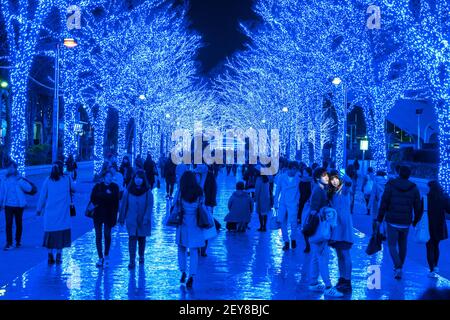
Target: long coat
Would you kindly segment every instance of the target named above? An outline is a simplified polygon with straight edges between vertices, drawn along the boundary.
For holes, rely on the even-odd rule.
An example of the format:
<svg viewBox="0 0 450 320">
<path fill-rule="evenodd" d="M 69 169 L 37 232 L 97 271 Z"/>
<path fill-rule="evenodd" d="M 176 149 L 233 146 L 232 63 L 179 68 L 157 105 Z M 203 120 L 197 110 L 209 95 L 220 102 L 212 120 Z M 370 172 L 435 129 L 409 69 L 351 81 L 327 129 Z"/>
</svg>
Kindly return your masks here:
<svg viewBox="0 0 450 320">
<path fill-rule="evenodd" d="M 71 228 L 70 205 L 71 201 L 70 192 L 75 192 L 76 185 L 69 176 L 62 176 L 58 181 L 54 181 L 49 178 L 46 178 L 41 189 L 36 211 L 42 211 L 44 223 L 44 231 L 46 232 L 61 231 L 66 230 Z"/>
<path fill-rule="evenodd" d="M 114 182 L 107 186 L 106 184 L 102 182 L 95 185 L 92 191 L 90 200 L 96 207 L 94 211 L 94 222 L 99 223 L 104 223 L 110 227 L 114 227 L 117 221 L 117 216 L 119 205 L 119 187 Z M 107 192 L 109 189 L 109 193 Z"/>
<path fill-rule="evenodd" d="M 205 206 L 213 207 L 217 206 L 217 199 L 216 201 L 217 195 L 217 184 L 216 179 L 212 171 L 208 171 L 205 181 L 204 186 Z"/>
<path fill-rule="evenodd" d="M 269 181 L 265 183 L 263 182 L 263 178 L 259 176 L 256 180 L 255 191 L 255 196 L 256 212 L 259 214 L 267 213 L 271 211 L 270 185 Z"/>
<path fill-rule="evenodd" d="M 448 238 L 448 233 L 446 221 L 445 212 L 450 213 L 450 199 L 448 196 L 440 195 L 438 199 L 435 197 L 428 194 L 428 215 L 430 238 L 433 240 L 439 241 L 444 240 Z"/>
<path fill-rule="evenodd" d="M 351 187 L 342 186 L 333 196 L 331 203 L 332 207 L 336 210 L 337 214 L 337 222 L 336 226 L 332 230 L 331 237 L 330 241 L 343 241 L 353 243 L 354 241 L 352 216 L 350 208 L 351 200 L 350 191 L 351 193 Z"/>
<path fill-rule="evenodd" d="M 121 203 L 120 208 L 119 222 L 122 223 L 126 220 L 126 225 L 129 236 L 147 237 L 151 235 L 151 218 L 153 206 L 153 195 L 150 189 L 141 196 L 134 195 L 127 190 L 125 190 Z"/>
<path fill-rule="evenodd" d="M 182 224 L 177 227 L 176 234 L 176 243 L 181 246 L 188 248 L 199 248 L 205 246 L 205 241 L 204 234 L 202 229 L 198 227 L 197 222 L 197 209 L 199 204 L 197 200 L 191 203 L 181 200 L 183 211 L 183 217 Z"/>
</svg>

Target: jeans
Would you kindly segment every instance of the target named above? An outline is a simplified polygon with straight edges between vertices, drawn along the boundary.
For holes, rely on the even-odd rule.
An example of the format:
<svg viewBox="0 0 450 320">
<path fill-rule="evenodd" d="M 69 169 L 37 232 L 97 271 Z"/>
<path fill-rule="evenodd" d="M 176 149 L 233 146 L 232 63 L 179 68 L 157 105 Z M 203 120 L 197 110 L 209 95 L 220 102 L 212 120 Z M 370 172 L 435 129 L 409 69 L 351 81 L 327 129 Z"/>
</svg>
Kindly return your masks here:
<svg viewBox="0 0 450 320">
<path fill-rule="evenodd" d="M 178 260 L 179 268 L 181 272 L 186 272 L 187 268 L 187 248 L 179 245 L 178 248 Z M 192 248 L 191 250 L 190 248 L 190 270 L 189 274 L 192 276 L 196 274 L 197 273 L 198 263 L 198 251 L 200 251 L 196 248 Z"/>
<path fill-rule="evenodd" d="M 314 285 L 318 283 L 319 273 L 327 288 L 332 286 L 329 272 L 329 265 L 328 267 L 329 259 L 329 249 L 327 241 L 324 241 L 320 243 L 311 243 L 311 263 L 310 284 Z"/>
<path fill-rule="evenodd" d="M 407 249 L 407 240 L 409 228 L 398 228 L 394 227 L 387 223 L 387 241 L 390 254 L 394 264 L 395 269 L 402 269 L 405 261 Z M 398 245 L 398 250 L 396 249 Z"/>
<path fill-rule="evenodd" d="M 15 238 L 16 242 L 20 244 L 21 242 L 22 233 L 23 229 L 22 224 L 23 214 L 24 208 L 20 207 L 15 207 L 5 206 L 6 229 L 6 239 L 7 245 L 13 245 L 12 227 L 13 229 L 13 220 L 15 220 L 16 228 Z"/>
<path fill-rule="evenodd" d="M 339 272 L 340 277 L 345 279 L 346 280 L 351 280 L 352 267 L 352 263 L 351 259 L 350 250 L 346 249 L 336 249 L 337 256 L 338 260 L 338 264 Z"/>
<path fill-rule="evenodd" d="M 291 231 L 290 236 L 291 240 L 297 240 L 298 236 L 298 223 L 297 218 L 298 210 L 296 206 L 288 207 L 284 205 L 280 205 L 278 212 L 279 218 L 281 222 L 281 229 L 284 242 L 289 242 L 288 224 Z"/>
<path fill-rule="evenodd" d="M 102 226 L 104 226 L 104 230 L 105 250 L 104 255 L 109 257 L 109 253 L 111 244 L 111 227 L 106 224 L 102 223 L 94 222 L 95 233 L 96 239 L 96 246 L 98 255 L 101 260 L 104 256 L 103 255 L 102 233 Z"/>
<path fill-rule="evenodd" d="M 130 236 L 129 239 L 129 248 L 130 262 L 134 262 L 136 258 L 136 251 L 138 245 L 139 247 L 138 253 L 140 258 L 144 258 L 146 242 L 146 237 Z"/>
<path fill-rule="evenodd" d="M 438 266 L 439 255 L 440 255 L 439 249 L 439 245 L 440 241 L 431 239 L 426 243 L 427 255 L 427 259 L 429 266 L 431 272 L 432 270 Z"/>
</svg>

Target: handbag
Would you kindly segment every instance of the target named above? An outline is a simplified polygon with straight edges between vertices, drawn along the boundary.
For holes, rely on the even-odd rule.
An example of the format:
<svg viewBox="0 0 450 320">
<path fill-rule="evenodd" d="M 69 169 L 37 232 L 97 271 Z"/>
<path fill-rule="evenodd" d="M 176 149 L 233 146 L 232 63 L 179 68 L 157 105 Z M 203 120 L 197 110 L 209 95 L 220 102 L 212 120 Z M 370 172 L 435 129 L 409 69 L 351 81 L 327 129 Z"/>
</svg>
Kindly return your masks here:
<svg viewBox="0 0 450 320">
<path fill-rule="evenodd" d="M 210 213 L 201 201 L 199 199 L 197 209 L 197 226 L 203 229 L 208 229 L 214 226 L 215 229 L 215 224 L 214 219 Z"/>
<path fill-rule="evenodd" d="M 309 237 L 313 236 L 316 232 L 318 228 L 320 221 L 319 214 L 317 213 L 313 214 L 309 211 L 306 216 L 304 222 L 302 226 L 302 232 L 305 236 Z"/>
<path fill-rule="evenodd" d="M 181 194 L 179 191 L 178 194 L 173 206 L 170 208 L 169 212 L 166 216 L 164 223 L 167 226 L 173 227 L 177 227 L 182 224 L 183 214 L 183 212 L 181 200 Z"/>
<path fill-rule="evenodd" d="M 27 179 L 23 177 L 20 179 L 22 179 L 28 183 L 31 187 L 31 190 L 30 191 L 26 191 L 22 190 L 25 194 L 33 196 L 34 195 L 38 192 L 37 186 L 34 183 Z"/>
<path fill-rule="evenodd" d="M 374 232 L 371 237 L 368 245 L 366 249 L 366 254 L 371 255 L 372 255 L 382 250 L 382 241 L 383 241 L 381 233 L 380 233 L 379 229 Z"/>
<path fill-rule="evenodd" d="M 94 216 L 94 212 L 96 207 L 90 200 L 86 208 L 85 212 L 85 216 L 89 218 L 93 218 Z"/>
<path fill-rule="evenodd" d="M 73 202 L 73 198 L 71 185 L 71 179 L 69 175 L 69 192 L 71 201 L 70 206 L 70 215 L 71 217 L 75 217 L 76 215 L 76 210 L 75 206 Z"/>
</svg>

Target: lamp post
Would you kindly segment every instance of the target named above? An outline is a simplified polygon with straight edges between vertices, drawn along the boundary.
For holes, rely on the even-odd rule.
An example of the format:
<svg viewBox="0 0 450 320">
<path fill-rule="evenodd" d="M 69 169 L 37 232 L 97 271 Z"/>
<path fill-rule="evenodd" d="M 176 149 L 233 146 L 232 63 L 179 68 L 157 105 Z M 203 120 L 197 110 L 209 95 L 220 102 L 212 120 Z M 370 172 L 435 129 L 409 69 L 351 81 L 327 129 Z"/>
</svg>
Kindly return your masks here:
<svg viewBox="0 0 450 320">
<path fill-rule="evenodd" d="M 59 41 L 56 45 L 55 68 L 55 78 L 54 97 L 53 112 L 52 135 L 52 162 L 58 161 L 58 156 L 59 120 L 59 69 L 60 49 L 60 45 Z M 77 46 L 77 42 L 73 39 L 69 38 L 65 38 L 63 44 L 68 48 L 73 48 Z"/>
<path fill-rule="evenodd" d="M 347 89 L 344 83 L 341 78 L 337 77 L 335 77 L 332 81 L 332 82 L 336 87 L 342 84 L 342 86 L 344 101 L 344 129 L 343 137 L 344 141 L 343 156 L 343 164 L 344 168 L 346 167 L 347 163 L 347 136 L 346 138 L 347 132 Z"/>
<path fill-rule="evenodd" d="M 365 140 L 360 140 L 360 149 L 363 153 L 362 158 L 362 172 L 364 175 L 365 167 L 365 151 L 369 150 L 368 149 L 368 144 L 369 144 L 368 140 L 364 139 Z"/>
<path fill-rule="evenodd" d="M 417 121 L 417 150 L 420 150 L 420 117 L 423 112 L 423 109 L 416 109 Z"/>
<path fill-rule="evenodd" d="M 9 95 L 7 90 L 9 85 L 8 82 L 4 81 L 1 81 L 0 84 L 0 144 L 3 144 L 3 122 L 2 118 L 3 114 L 3 97 L 5 93 L 5 110 L 7 110 L 8 106 Z"/>
</svg>

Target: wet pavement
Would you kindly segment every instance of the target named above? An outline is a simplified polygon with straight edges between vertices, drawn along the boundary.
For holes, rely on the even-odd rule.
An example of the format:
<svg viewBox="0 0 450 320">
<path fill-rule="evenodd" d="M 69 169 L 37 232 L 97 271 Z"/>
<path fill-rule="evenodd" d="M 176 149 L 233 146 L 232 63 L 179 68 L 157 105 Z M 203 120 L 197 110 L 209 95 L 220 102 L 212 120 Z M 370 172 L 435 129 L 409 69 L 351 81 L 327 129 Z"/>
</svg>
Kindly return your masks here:
<svg viewBox="0 0 450 320">
<path fill-rule="evenodd" d="M 110 267 L 106 269 L 98 269 L 95 265 L 97 258 L 95 247 L 95 236 L 92 229 L 73 242 L 72 247 L 64 251 L 62 266 L 48 266 L 44 260 L 6 285 L 0 288 L 0 299 L 114 300 L 157 299 L 165 300 L 196 299 L 244 300 L 249 299 L 317 300 L 324 299 L 324 294 L 308 292 L 308 269 L 309 255 L 303 253 L 303 241 L 298 244 L 297 249 L 283 252 L 281 235 L 280 231 L 258 232 L 258 220 L 255 213 L 250 226 L 250 230 L 245 234 L 226 231 L 223 219 L 227 212 L 227 201 L 234 189 L 236 178 L 232 176 L 228 177 L 222 175 L 219 179 L 218 205 L 215 209 L 215 216 L 222 224 L 222 230 L 216 238 L 210 240 L 207 257 L 200 258 L 199 269 L 192 291 L 179 286 L 180 275 L 177 262 L 177 248 L 175 244 L 175 229 L 163 226 L 162 221 L 166 211 L 165 189 L 163 183 L 161 189 L 154 190 L 155 201 L 153 223 L 153 235 L 147 239 L 146 261 L 142 267 L 138 265 L 134 271 L 128 271 L 128 236 L 124 227 L 116 227 L 113 232 Z M 427 277 L 427 266 L 410 257 L 420 252 L 409 251 L 402 280 L 394 280 L 391 260 L 386 249 L 371 257 L 364 253 L 370 237 L 355 228 L 356 242 L 351 251 L 353 260 L 352 293 L 343 299 L 362 300 L 405 300 L 418 299 L 426 289 L 434 287 L 441 288 L 450 286 L 450 281 L 446 278 L 431 279 Z M 369 266 L 380 266 L 380 289 L 368 289 Z M 337 283 L 338 275 L 336 256 L 331 249 L 330 270 L 333 283 Z M 441 245 L 442 256 L 449 256 L 448 243 L 444 242 Z M 88 225 L 92 222 L 83 217 Z"/>
</svg>

